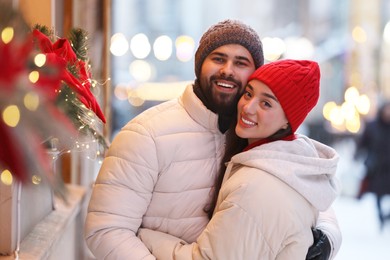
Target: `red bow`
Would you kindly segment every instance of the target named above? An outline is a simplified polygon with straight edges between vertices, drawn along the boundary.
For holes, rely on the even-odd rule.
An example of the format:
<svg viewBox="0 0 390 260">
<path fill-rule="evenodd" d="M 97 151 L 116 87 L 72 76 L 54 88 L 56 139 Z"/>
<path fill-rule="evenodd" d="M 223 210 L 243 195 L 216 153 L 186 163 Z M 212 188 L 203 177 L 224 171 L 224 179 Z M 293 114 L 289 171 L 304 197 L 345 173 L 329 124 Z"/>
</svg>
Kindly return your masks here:
<svg viewBox="0 0 390 260">
<path fill-rule="evenodd" d="M 64 66 L 71 65 L 75 66 L 78 75 L 78 79 L 68 70 L 63 70 L 60 76 L 62 80 L 78 94 L 78 98 L 86 107 L 90 109 L 105 123 L 106 121 L 102 111 L 93 94 L 90 89 L 91 85 L 90 76 L 86 69 L 86 64 L 82 61 L 77 59 L 77 57 L 72 48 L 68 40 L 60 38 L 53 44 L 49 38 L 38 30 L 34 29 L 33 34 L 41 51 L 46 54 L 47 60 L 58 64 L 63 64 Z"/>
</svg>

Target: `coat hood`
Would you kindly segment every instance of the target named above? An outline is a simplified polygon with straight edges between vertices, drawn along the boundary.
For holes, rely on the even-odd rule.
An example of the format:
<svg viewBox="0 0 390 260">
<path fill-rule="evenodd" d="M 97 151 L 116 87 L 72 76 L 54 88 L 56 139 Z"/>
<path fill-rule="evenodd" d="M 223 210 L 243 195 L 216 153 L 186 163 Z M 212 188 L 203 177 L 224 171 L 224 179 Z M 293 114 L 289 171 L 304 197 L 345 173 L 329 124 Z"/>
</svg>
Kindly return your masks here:
<svg viewBox="0 0 390 260">
<path fill-rule="evenodd" d="M 231 163 L 253 168 L 264 171 L 273 175 L 289 185 L 304 197 L 316 208 L 321 211 L 326 210 L 340 193 L 341 186 L 338 180 L 335 176 L 339 157 L 337 153 L 333 148 L 302 135 L 297 134 L 297 138 L 292 141 L 277 141 L 261 145 L 242 153 L 236 155 L 232 158 Z M 232 166 L 231 164 L 228 170 L 226 178 L 233 173 L 228 173 Z"/>
</svg>

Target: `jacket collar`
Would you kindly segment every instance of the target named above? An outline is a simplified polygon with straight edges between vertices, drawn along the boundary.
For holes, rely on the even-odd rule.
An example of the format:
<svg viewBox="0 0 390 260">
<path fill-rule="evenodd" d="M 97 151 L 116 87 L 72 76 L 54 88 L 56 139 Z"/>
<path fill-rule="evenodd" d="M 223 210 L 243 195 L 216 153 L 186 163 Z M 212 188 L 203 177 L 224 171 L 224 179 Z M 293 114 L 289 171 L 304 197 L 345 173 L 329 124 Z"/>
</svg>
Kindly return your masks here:
<svg viewBox="0 0 390 260">
<path fill-rule="evenodd" d="M 185 89 L 179 100 L 179 101 L 193 120 L 197 121 L 196 122 L 212 132 L 216 133 L 220 133 L 218 126 L 218 116 L 210 110 L 206 108 L 206 107 L 193 91 L 193 85 L 189 84 Z"/>
<path fill-rule="evenodd" d="M 253 148 L 264 144 L 269 143 L 273 141 L 278 141 L 276 140 L 262 139 L 260 140 L 259 140 L 250 144 L 246 147 L 245 147 L 243 151 L 247 151 Z M 280 139 L 278 140 L 290 141 L 295 140 L 297 135 L 293 134 L 291 135 L 290 135 Z"/>
</svg>

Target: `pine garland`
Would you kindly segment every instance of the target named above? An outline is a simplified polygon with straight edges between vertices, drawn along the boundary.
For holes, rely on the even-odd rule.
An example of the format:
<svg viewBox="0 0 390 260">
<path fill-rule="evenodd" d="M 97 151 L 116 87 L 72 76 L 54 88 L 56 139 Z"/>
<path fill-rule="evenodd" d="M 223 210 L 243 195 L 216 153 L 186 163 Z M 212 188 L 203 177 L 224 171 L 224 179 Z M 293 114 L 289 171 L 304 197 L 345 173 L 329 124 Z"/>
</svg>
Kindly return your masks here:
<svg viewBox="0 0 390 260">
<path fill-rule="evenodd" d="M 96 138 L 102 145 L 105 149 L 109 146 L 98 128 L 96 128 L 89 110 L 78 100 L 76 93 L 66 84 L 64 82 L 55 102 L 58 107 L 69 117 L 79 132 L 85 135 L 90 134 Z M 87 32 L 80 28 L 72 28 L 67 39 L 70 43 L 72 48 L 78 59 L 88 64 Z M 54 32 L 46 26 L 37 24 L 32 28 L 38 30 L 47 36 L 54 42 Z M 76 64 L 68 64 L 67 68 L 72 75 L 79 79 L 78 69 Z"/>
<path fill-rule="evenodd" d="M 88 39 L 86 31 L 80 28 L 73 28 L 70 32 L 68 38 L 74 51 L 76 54 L 77 58 L 85 62 L 89 61 L 88 60 L 88 56 L 87 49 L 88 51 L 87 44 L 87 39 Z"/>
<path fill-rule="evenodd" d="M 33 26 L 33 31 L 34 29 L 38 30 L 47 36 L 53 41 L 53 39 L 54 31 L 48 27 L 44 25 L 37 24 Z"/>
</svg>

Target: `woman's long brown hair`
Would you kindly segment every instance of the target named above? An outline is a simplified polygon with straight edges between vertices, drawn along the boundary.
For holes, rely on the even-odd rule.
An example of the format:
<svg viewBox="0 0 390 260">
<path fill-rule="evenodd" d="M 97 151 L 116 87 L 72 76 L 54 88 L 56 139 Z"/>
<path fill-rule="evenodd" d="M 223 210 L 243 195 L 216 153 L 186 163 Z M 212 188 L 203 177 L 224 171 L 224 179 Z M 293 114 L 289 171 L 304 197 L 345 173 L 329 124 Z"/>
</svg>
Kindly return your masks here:
<svg viewBox="0 0 390 260">
<path fill-rule="evenodd" d="M 214 186 L 211 190 L 211 198 L 210 202 L 203 210 L 208 214 L 209 220 L 212 217 L 216 204 L 218 196 L 222 183 L 226 169 L 226 165 L 231 159 L 234 155 L 242 151 L 248 144 L 247 139 L 244 139 L 237 136 L 235 132 L 236 120 L 232 120 L 234 121 L 229 128 L 226 133 L 226 141 L 225 152 L 220 165 L 218 173 L 215 180 Z"/>
</svg>

